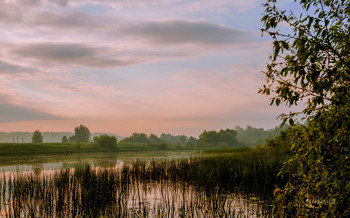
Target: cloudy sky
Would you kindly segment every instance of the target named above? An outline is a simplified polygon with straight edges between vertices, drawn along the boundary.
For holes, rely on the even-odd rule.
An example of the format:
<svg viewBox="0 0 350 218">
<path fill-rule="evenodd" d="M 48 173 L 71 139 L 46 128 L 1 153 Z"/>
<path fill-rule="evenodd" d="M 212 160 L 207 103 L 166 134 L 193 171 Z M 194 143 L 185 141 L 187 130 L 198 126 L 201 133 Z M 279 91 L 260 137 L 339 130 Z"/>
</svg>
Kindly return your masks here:
<svg viewBox="0 0 350 218">
<path fill-rule="evenodd" d="M 270 37 L 262 37 L 259 29 L 263 26 L 260 21 L 263 9 L 261 0 L 61 0 L 0 0 L 0 106 L 0 131 L 73 131 L 74 127 L 80 124 L 87 126 L 92 131 L 109 132 L 127 136 L 134 132 L 183 134 L 197 136 L 204 130 L 215 130 L 250 125 L 271 129 L 281 122 L 275 119 L 281 112 L 289 112 L 288 108 L 269 107 L 268 98 L 256 93 L 264 81 L 263 71 L 272 50 Z"/>
</svg>

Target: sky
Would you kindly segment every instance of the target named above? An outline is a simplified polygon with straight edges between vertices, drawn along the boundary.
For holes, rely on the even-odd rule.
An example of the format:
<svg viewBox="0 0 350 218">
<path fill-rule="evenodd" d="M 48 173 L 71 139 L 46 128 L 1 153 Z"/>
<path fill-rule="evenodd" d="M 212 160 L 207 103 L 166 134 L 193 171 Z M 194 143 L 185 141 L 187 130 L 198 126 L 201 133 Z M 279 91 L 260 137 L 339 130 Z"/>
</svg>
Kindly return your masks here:
<svg viewBox="0 0 350 218">
<path fill-rule="evenodd" d="M 138 132 L 159 134 L 166 133 L 197 136 L 204 130 L 217 130 L 249 125 L 265 129 L 273 128 L 281 123 L 275 118 L 282 113 L 287 113 L 291 110 L 286 107 L 270 107 L 269 98 L 257 93 L 265 80 L 262 72 L 272 51 L 271 38 L 261 36 L 262 24 L 260 20 L 264 10 L 260 0 L 196 0 L 192 1 L 172 0 L 0 0 L 0 131 L 73 131 L 76 126 L 82 124 L 88 127 L 91 132 L 107 132 L 125 136 Z"/>
</svg>

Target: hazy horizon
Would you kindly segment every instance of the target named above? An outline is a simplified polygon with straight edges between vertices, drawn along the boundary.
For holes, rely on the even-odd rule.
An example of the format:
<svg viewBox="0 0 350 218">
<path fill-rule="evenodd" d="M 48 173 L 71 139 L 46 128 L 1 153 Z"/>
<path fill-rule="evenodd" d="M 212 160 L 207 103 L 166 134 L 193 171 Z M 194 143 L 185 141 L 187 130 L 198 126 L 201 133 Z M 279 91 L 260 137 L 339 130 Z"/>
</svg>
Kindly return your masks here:
<svg viewBox="0 0 350 218">
<path fill-rule="evenodd" d="M 272 50 L 270 37 L 261 37 L 260 31 L 263 8 L 259 0 L 203 0 L 197 1 L 163 0 L 104 1 L 90 0 L 11 0 L 0 2 L 0 25 L 2 50 L 0 54 L 0 130 L 5 132 L 18 131 L 32 132 L 38 129 L 44 132 L 59 132 L 71 131 L 80 124 L 87 126 L 91 132 L 107 132 L 129 137 L 133 132 L 153 133 L 159 135 L 160 133 L 181 134 L 197 136 L 204 130 L 217 130 L 249 125 L 259 128 L 272 129 L 281 123 L 275 118 L 281 113 L 288 113 L 291 109 L 284 107 L 270 107 L 268 98 L 257 93 L 265 80 L 262 72 Z M 285 0 L 280 3 L 285 9 L 294 7 L 290 1 Z"/>
</svg>

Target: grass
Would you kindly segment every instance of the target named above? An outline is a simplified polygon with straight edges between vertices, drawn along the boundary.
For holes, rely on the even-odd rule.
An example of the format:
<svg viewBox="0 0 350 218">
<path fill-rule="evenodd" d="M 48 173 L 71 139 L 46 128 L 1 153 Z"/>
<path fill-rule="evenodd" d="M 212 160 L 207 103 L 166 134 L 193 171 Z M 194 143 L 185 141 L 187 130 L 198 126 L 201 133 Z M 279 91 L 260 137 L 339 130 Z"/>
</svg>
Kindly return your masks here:
<svg viewBox="0 0 350 218">
<path fill-rule="evenodd" d="M 57 154 L 64 153 L 90 152 L 94 152 L 98 150 L 103 150 L 103 148 L 88 143 L 84 144 L 74 144 L 52 143 L 1 143 L 0 146 L 0 155 L 8 155 L 31 154 L 48 154 L 53 153 Z"/>
<path fill-rule="evenodd" d="M 108 216 L 129 217 L 155 217 L 159 216 L 182 217 L 234 217 L 238 216 L 261 215 L 265 216 L 273 213 L 270 201 L 274 187 L 282 185 L 286 182 L 276 175 L 284 159 L 280 156 L 265 155 L 254 150 L 249 152 L 237 153 L 230 155 L 217 155 L 170 160 L 158 160 L 146 161 L 138 160 L 111 168 L 104 168 L 94 169 L 89 166 L 78 167 L 73 170 L 65 169 L 51 173 L 16 173 L 11 176 L 3 174 L 0 178 L 0 207 L 5 211 L 5 215 L 9 217 L 100 217 Z M 258 200 L 254 203 L 257 208 L 251 210 L 254 214 L 242 214 L 238 211 L 247 211 L 244 205 L 237 208 L 235 197 L 240 194 L 247 200 L 250 194 L 254 194 L 267 202 L 257 206 Z"/>
<path fill-rule="evenodd" d="M 204 148 L 197 148 L 187 147 L 184 145 L 161 145 L 155 144 L 133 143 L 118 143 L 116 147 L 102 147 L 97 145 L 93 143 L 0 143 L 0 156 L 8 155 L 29 154 L 56 154 L 77 153 L 100 152 L 107 152 L 130 151 L 142 151 L 165 150 L 201 150 Z"/>
<path fill-rule="evenodd" d="M 116 157 L 116 155 L 122 155 L 129 152 L 141 154 L 145 152 L 150 152 L 157 151 L 157 155 L 160 152 L 186 152 L 192 153 L 197 152 L 201 152 L 203 148 L 194 148 L 176 145 L 169 145 L 165 147 L 150 144 L 134 143 L 118 143 L 116 147 L 111 148 L 98 146 L 92 143 L 81 143 L 79 144 L 59 143 L 0 143 L 0 166 L 24 164 L 41 163 L 66 160 L 73 161 L 79 160 L 86 161 L 96 160 L 96 156 L 99 157 L 106 155 Z M 245 151 L 246 149 L 233 148 L 235 149 L 219 149 L 209 150 L 204 153 L 211 153 L 232 152 Z"/>
<path fill-rule="evenodd" d="M 182 147 L 173 146 L 163 147 L 156 146 L 138 143 L 120 143 L 115 147 L 101 147 L 96 145 L 92 143 L 79 143 L 75 144 L 55 143 L 0 143 L 0 156 L 20 155 L 59 154 L 85 153 L 90 153 L 103 152 L 110 153 L 108 152 L 133 151 L 142 151 L 165 150 L 189 150 Z"/>
<path fill-rule="evenodd" d="M 223 153 L 227 154 L 236 153 L 242 153 L 250 151 L 253 148 L 249 147 L 234 147 L 232 148 L 215 148 L 209 149 L 202 151 L 205 153 L 218 154 Z"/>
</svg>

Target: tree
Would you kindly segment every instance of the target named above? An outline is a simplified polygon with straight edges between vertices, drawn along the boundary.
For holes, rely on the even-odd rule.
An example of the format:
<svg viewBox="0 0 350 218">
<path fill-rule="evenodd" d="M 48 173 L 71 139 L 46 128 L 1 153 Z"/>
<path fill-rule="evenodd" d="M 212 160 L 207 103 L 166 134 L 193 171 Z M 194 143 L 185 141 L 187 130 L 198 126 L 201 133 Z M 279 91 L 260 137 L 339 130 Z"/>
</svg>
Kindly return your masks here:
<svg viewBox="0 0 350 218">
<path fill-rule="evenodd" d="M 77 142 L 77 138 L 76 135 L 73 135 L 69 137 L 68 140 L 69 143 L 76 143 Z"/>
<path fill-rule="evenodd" d="M 178 135 L 176 136 L 169 134 L 162 133 L 160 137 L 161 140 L 166 143 L 171 144 L 177 144 L 179 145 L 186 144 L 186 143 L 188 139 L 188 137 L 184 135 Z"/>
<path fill-rule="evenodd" d="M 273 53 L 270 58 L 271 62 L 267 66 L 265 73 L 266 83 L 259 92 L 268 96 L 272 95 L 271 104 L 279 105 L 282 101 L 289 106 L 295 105 L 301 101 L 307 101 L 307 104 L 303 110 L 298 112 L 293 111 L 288 114 L 282 114 L 283 122 L 289 119 L 290 125 L 294 124 L 293 118 L 298 114 L 303 114 L 308 121 L 306 126 L 297 125 L 292 135 L 291 142 L 292 157 L 286 163 L 281 171 L 282 175 L 288 176 L 289 180 L 286 186 L 275 190 L 280 213 L 286 216 L 302 216 L 333 217 L 350 215 L 349 197 L 350 193 L 350 93 L 350 1 L 344 0 L 296 0 L 303 10 L 299 15 L 279 9 L 276 0 L 267 0 L 262 20 L 264 24 L 263 33 L 268 33 L 273 38 Z M 276 28 L 281 24 L 291 26 L 291 32 L 282 32 Z"/>
<path fill-rule="evenodd" d="M 148 138 L 149 143 L 154 144 L 158 144 L 162 143 L 162 140 L 157 136 L 153 134 L 150 134 L 150 136 Z"/>
<path fill-rule="evenodd" d="M 235 130 L 229 129 L 225 129 L 227 130 L 220 130 L 219 132 L 213 131 L 204 131 L 199 137 L 198 146 L 207 147 L 233 147 L 238 145 L 238 142 L 236 138 L 237 133 Z"/>
<path fill-rule="evenodd" d="M 289 128 L 290 126 L 286 124 L 281 127 L 277 127 L 273 129 L 265 130 L 262 128 L 256 128 L 248 125 L 244 130 L 242 127 L 238 126 L 235 127 L 235 131 L 237 132 L 237 140 L 242 143 L 246 145 L 251 146 L 265 143 L 267 139 L 272 139 L 279 135 L 280 132 Z"/>
<path fill-rule="evenodd" d="M 350 26 L 349 21 L 350 1 L 340 0 L 293 0 L 299 2 L 304 12 L 299 16 L 277 8 L 276 0 L 267 0 L 265 7 L 265 13 L 262 19 L 264 24 L 263 33 L 268 33 L 273 39 L 273 53 L 270 57 L 271 62 L 267 64 L 267 68 L 264 73 L 266 77 L 266 83 L 259 92 L 268 95 L 273 95 L 270 103 L 278 105 L 283 102 L 290 106 L 295 105 L 302 100 L 307 101 L 307 105 L 301 113 L 308 115 L 312 115 L 328 108 L 335 104 L 342 104 L 342 102 L 349 100 L 350 74 L 350 38 L 349 32 Z M 282 33 L 277 29 L 278 24 L 287 24 L 292 28 L 292 32 Z M 289 117 L 291 124 L 293 124 L 292 117 L 301 112 L 292 112 L 289 114 L 280 116 L 286 121 Z"/>
<path fill-rule="evenodd" d="M 148 143 L 148 138 L 146 134 L 142 133 L 133 133 L 133 135 L 128 138 L 129 142 L 134 143 Z"/>
<path fill-rule="evenodd" d="M 236 138 L 237 134 L 237 132 L 235 130 L 231 129 L 228 129 L 224 130 L 220 130 L 219 133 L 220 136 L 222 141 L 226 143 L 227 145 L 231 147 L 239 145 L 238 144 L 238 142 Z"/>
<path fill-rule="evenodd" d="M 187 146 L 192 147 L 196 147 L 198 143 L 198 139 L 194 138 L 195 137 L 190 136 L 186 144 Z"/>
<path fill-rule="evenodd" d="M 276 189 L 275 191 L 280 211 L 285 215 L 291 215 L 299 217 L 307 216 L 312 217 L 348 217 L 350 214 L 350 206 L 349 202 L 350 190 L 350 148 L 349 144 L 350 140 L 350 103 L 346 107 L 336 106 L 323 113 L 316 119 L 310 118 L 307 126 L 297 126 L 292 133 L 291 145 L 293 155 L 284 166 L 282 172 L 289 180 L 286 186 L 281 189 Z"/>
<path fill-rule="evenodd" d="M 38 130 L 36 130 L 33 134 L 32 139 L 32 143 L 41 143 L 43 142 L 43 138 L 42 133 Z"/>
<path fill-rule="evenodd" d="M 63 136 L 62 139 L 62 143 L 68 143 L 68 138 L 65 136 Z"/>
<path fill-rule="evenodd" d="M 123 139 L 119 142 L 122 143 L 129 143 L 129 138 L 127 137 Z"/>
<path fill-rule="evenodd" d="M 107 147 L 111 148 L 112 147 L 116 147 L 117 143 L 117 138 L 113 136 L 109 136 L 105 134 L 100 136 L 95 136 L 93 139 L 96 144 L 102 147 Z"/>
<path fill-rule="evenodd" d="M 79 125 L 81 126 L 75 128 L 76 143 L 77 142 L 89 142 L 89 139 L 91 135 L 89 129 L 86 127 L 82 125 Z"/>
<path fill-rule="evenodd" d="M 188 139 L 188 137 L 184 135 L 180 135 L 176 137 L 178 137 L 178 144 L 186 144 Z"/>
</svg>

